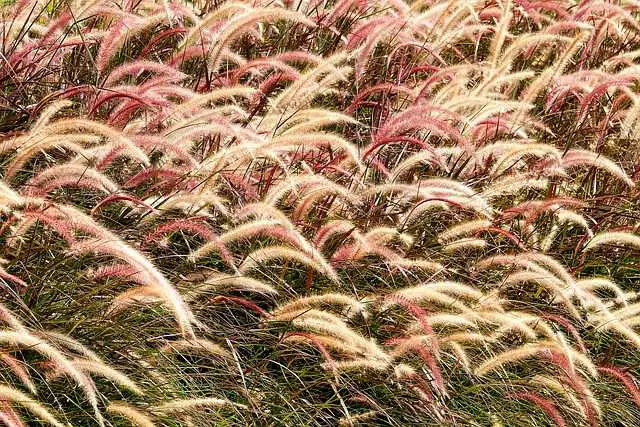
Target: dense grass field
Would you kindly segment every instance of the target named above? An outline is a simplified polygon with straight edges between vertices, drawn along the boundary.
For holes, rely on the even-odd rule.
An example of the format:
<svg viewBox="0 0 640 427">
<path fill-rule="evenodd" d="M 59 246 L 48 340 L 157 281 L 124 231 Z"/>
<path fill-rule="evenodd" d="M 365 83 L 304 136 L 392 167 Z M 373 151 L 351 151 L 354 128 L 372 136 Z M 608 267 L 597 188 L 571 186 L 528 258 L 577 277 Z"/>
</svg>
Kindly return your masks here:
<svg viewBox="0 0 640 427">
<path fill-rule="evenodd" d="M 357 426 L 640 426 L 640 177 L 640 2 L 636 0 L 275 0 L 271 1 L 103 0 L 0 0 L 0 421 L 8 426 Z"/>
</svg>

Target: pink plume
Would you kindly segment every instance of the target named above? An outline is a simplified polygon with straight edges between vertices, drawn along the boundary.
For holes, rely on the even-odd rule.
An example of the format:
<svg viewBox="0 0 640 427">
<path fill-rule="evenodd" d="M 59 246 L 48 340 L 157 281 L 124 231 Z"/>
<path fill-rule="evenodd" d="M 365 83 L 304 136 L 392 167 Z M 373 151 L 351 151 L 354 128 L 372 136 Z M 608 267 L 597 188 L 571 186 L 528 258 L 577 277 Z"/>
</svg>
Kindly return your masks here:
<svg viewBox="0 0 640 427">
<path fill-rule="evenodd" d="M 87 276 L 93 280 L 102 280 L 110 278 L 119 278 L 143 284 L 145 283 L 140 274 L 140 271 L 134 267 L 128 264 L 113 264 L 109 265 L 103 266 L 88 271 Z"/>
<path fill-rule="evenodd" d="M 241 297 L 227 296 L 219 295 L 210 299 L 210 302 L 214 303 L 222 301 L 225 302 L 232 302 L 241 305 L 254 311 L 261 315 L 263 317 L 271 317 L 271 314 L 266 311 L 253 302 Z"/>
<path fill-rule="evenodd" d="M 531 392 L 520 392 L 509 395 L 509 397 L 518 399 L 522 399 L 527 400 L 533 403 L 539 407 L 550 417 L 554 420 L 555 424 L 559 427 L 565 427 L 566 423 L 564 419 L 561 415 L 556 406 L 550 400 L 543 397 L 535 393 Z"/>
<path fill-rule="evenodd" d="M 383 300 L 396 302 L 401 305 L 411 313 L 420 323 L 425 334 L 433 339 L 432 344 L 433 350 L 436 354 L 439 350 L 439 343 L 437 337 L 432 328 L 428 319 L 428 314 L 426 310 L 407 298 L 397 294 L 390 294 L 382 298 Z"/>
<path fill-rule="evenodd" d="M 145 207 L 149 211 L 154 211 L 154 208 L 143 201 L 133 196 L 126 194 L 113 194 L 106 197 L 97 204 L 91 211 L 91 215 L 95 215 L 99 211 L 105 206 L 120 201 L 128 201 L 134 204 L 139 205 Z"/>
<path fill-rule="evenodd" d="M 640 408 L 640 390 L 636 384 L 634 377 L 628 373 L 623 371 L 619 368 L 612 366 L 603 366 L 598 368 L 598 371 L 609 374 L 619 380 L 625 387 L 635 403 Z"/>
<path fill-rule="evenodd" d="M 313 334 L 304 332 L 288 332 L 283 336 L 282 341 L 286 340 L 287 337 L 298 336 L 303 337 L 308 339 L 315 345 L 332 368 L 332 370 L 336 371 L 335 362 L 326 348 Z"/>
</svg>

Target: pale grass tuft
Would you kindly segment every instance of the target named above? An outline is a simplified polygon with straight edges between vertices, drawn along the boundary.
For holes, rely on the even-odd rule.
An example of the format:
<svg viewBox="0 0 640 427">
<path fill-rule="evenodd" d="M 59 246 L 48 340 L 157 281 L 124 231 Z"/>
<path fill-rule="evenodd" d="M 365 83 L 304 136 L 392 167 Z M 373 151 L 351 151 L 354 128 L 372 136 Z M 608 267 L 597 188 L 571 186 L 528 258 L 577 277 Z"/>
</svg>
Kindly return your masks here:
<svg viewBox="0 0 640 427">
<path fill-rule="evenodd" d="M 345 342 L 350 348 L 358 348 L 370 359 L 386 365 L 389 361 L 389 356 L 378 345 L 374 340 L 370 340 L 355 332 L 342 320 L 337 316 L 327 312 L 314 309 L 302 309 L 304 310 L 282 313 L 278 316 L 274 316 L 273 320 L 284 321 L 292 321 L 294 325 L 302 329 L 314 331 L 337 338 Z"/>
<path fill-rule="evenodd" d="M 621 244 L 633 246 L 640 249 L 640 236 L 625 232 L 604 232 L 606 233 L 601 233 L 592 238 L 583 249 L 584 252 L 589 251 L 599 246 L 609 244 Z"/>
<path fill-rule="evenodd" d="M 468 285 L 453 281 L 438 281 L 423 284 L 413 287 L 409 287 L 398 290 L 392 295 L 397 295 L 415 302 L 422 301 L 428 301 L 456 308 L 462 311 L 470 311 L 465 305 L 457 299 L 450 296 L 462 297 L 474 300 L 478 300 L 484 297 L 484 294 L 473 287 Z M 391 300 L 385 304 L 392 304 Z"/>
<path fill-rule="evenodd" d="M 551 356 L 552 352 L 558 352 L 567 358 L 570 364 L 574 361 L 579 362 L 594 378 L 598 377 L 597 369 L 591 360 L 586 356 L 570 347 L 564 342 L 546 340 L 535 343 L 527 343 L 515 348 L 496 355 L 486 360 L 476 368 L 475 374 L 479 376 L 483 376 L 497 369 L 501 368 L 508 363 L 515 363 L 534 356 Z"/>
<path fill-rule="evenodd" d="M 467 373 L 472 373 L 471 363 L 470 362 L 467 354 L 463 346 L 457 342 L 450 341 L 442 343 L 442 347 L 445 348 L 449 347 L 453 352 L 456 358 L 462 366 Z"/>
<path fill-rule="evenodd" d="M 396 267 L 409 269 L 422 270 L 434 273 L 439 273 L 445 271 L 445 267 L 440 263 L 419 259 L 410 259 L 402 258 L 400 259 L 387 260 L 390 264 Z"/>
<path fill-rule="evenodd" d="M 549 348 L 546 346 L 538 344 L 526 344 L 514 349 L 505 351 L 485 361 L 475 369 L 475 375 L 483 376 L 499 368 L 508 363 L 516 362 L 526 358 L 535 356 L 542 352 L 549 352 Z"/>
<path fill-rule="evenodd" d="M 127 376 L 113 368 L 112 368 L 105 364 L 94 361 L 78 359 L 71 361 L 77 368 L 83 371 L 99 375 L 112 381 L 117 384 L 126 388 L 138 395 L 144 394 L 142 390 L 131 380 Z"/>
<path fill-rule="evenodd" d="M 145 256 L 128 245 L 111 233 L 102 228 L 100 238 L 92 239 L 87 239 L 78 244 L 74 245 L 73 250 L 80 253 L 92 252 L 98 254 L 107 254 L 118 258 L 128 263 L 138 271 L 150 288 L 154 289 L 156 295 L 162 297 L 165 303 L 170 307 L 183 334 L 189 337 L 194 336 L 191 324 L 192 315 L 189 309 L 178 292 L 161 273 Z M 100 229 L 89 217 L 76 215 L 72 218 L 76 220 L 80 219 L 87 225 Z"/>
<path fill-rule="evenodd" d="M 121 145 L 126 147 L 126 152 L 133 158 L 141 162 L 143 165 L 148 166 L 150 162 L 146 154 L 130 139 L 119 131 L 99 122 L 89 120 L 80 118 L 66 118 L 49 124 L 44 127 L 40 133 L 49 136 L 57 136 L 62 138 L 66 135 L 72 135 L 76 134 L 85 135 L 92 138 L 96 135 L 105 137 L 112 141 L 112 147 Z"/>
<path fill-rule="evenodd" d="M 270 101 L 270 110 L 275 114 L 287 111 L 304 109 L 317 94 L 324 92 L 329 92 L 328 88 L 332 83 L 343 80 L 347 81 L 346 73 L 349 69 L 341 69 L 337 66 L 347 58 L 348 54 L 344 51 L 327 58 L 324 58 L 313 68 L 303 74 L 291 85 L 276 97 Z"/>
<path fill-rule="evenodd" d="M 585 415 L 583 406 L 580 402 L 575 394 L 571 392 L 571 388 L 555 379 L 551 377 L 543 375 L 536 375 L 531 379 L 531 383 L 535 385 L 539 385 L 551 390 L 561 396 L 565 399 L 580 413 L 584 416 Z"/>
<path fill-rule="evenodd" d="M 282 223 L 279 221 L 271 219 L 261 219 L 242 224 L 225 233 L 220 236 L 220 241 L 224 246 L 242 240 L 249 240 L 254 237 L 264 235 L 274 237 L 297 246 L 307 253 L 312 253 L 314 250 L 313 246 L 299 233 L 289 221 Z M 216 247 L 216 242 L 210 242 L 200 248 L 190 256 L 191 259 L 196 260 L 207 254 Z"/>
<path fill-rule="evenodd" d="M 275 259 L 290 260 L 299 262 L 324 274 L 338 284 L 340 280 L 333 268 L 323 259 L 318 255 L 319 260 L 311 257 L 299 251 L 283 246 L 270 246 L 256 250 L 249 254 L 239 269 L 240 274 L 257 267 L 259 263 Z"/>
<path fill-rule="evenodd" d="M 133 407 L 127 404 L 123 403 L 110 403 L 107 409 L 108 412 L 117 414 L 125 417 L 137 427 L 155 427 L 155 425 L 149 417 Z"/>
<path fill-rule="evenodd" d="M 502 3 L 502 16 L 497 28 L 490 47 L 490 56 L 489 61 L 495 68 L 501 51 L 506 38 L 507 38 L 509 26 L 512 20 L 513 13 L 511 0 L 508 0 Z"/>
<path fill-rule="evenodd" d="M 294 301 L 290 302 L 285 305 L 278 308 L 271 313 L 275 316 L 278 316 L 285 313 L 293 311 L 299 311 L 305 308 L 323 305 L 332 305 L 345 306 L 345 312 L 350 316 L 361 314 L 365 314 L 365 309 L 363 303 L 352 297 L 344 294 L 334 293 L 326 293 L 328 294 L 314 295 L 295 299 Z"/>
<path fill-rule="evenodd" d="M 325 362 L 322 366 L 326 369 L 330 367 L 340 370 L 345 371 L 360 371 L 364 370 L 385 371 L 390 368 L 390 364 L 383 361 L 368 359 L 354 359 L 356 360 L 343 361 L 335 362 L 331 365 Z"/>
<path fill-rule="evenodd" d="M 207 64 L 209 69 L 215 71 L 219 66 L 223 51 L 229 44 L 242 35 L 250 32 L 251 26 L 259 22 L 263 24 L 275 21 L 284 20 L 305 25 L 311 27 L 315 27 L 315 23 L 302 14 L 298 12 L 277 8 L 253 8 L 244 13 L 228 21 L 227 25 L 224 25 L 221 30 L 214 34 L 217 42 L 207 55 Z M 198 32 L 198 29 L 191 30 Z"/>
<path fill-rule="evenodd" d="M 291 333 L 283 336 L 282 340 L 285 341 L 295 343 L 317 344 L 318 343 L 323 345 L 324 347 L 332 349 L 342 354 L 354 357 L 362 357 L 364 354 L 361 348 L 350 346 L 342 340 L 331 336 L 325 335 L 315 334 L 307 336 L 306 333 Z"/>
<path fill-rule="evenodd" d="M 52 117 L 64 108 L 70 107 L 73 103 L 68 100 L 60 100 L 52 103 L 46 107 L 35 122 L 31 127 L 31 134 L 37 134 L 42 128 L 48 124 Z"/>
<path fill-rule="evenodd" d="M 504 285 L 511 285 L 521 283 L 534 283 L 548 289 L 554 297 L 559 298 L 564 304 L 569 311 L 576 319 L 580 318 L 579 312 L 571 300 L 571 290 L 567 284 L 553 275 L 536 272 L 522 271 L 509 275 L 503 282 Z"/>
<path fill-rule="evenodd" d="M 473 313 L 474 318 L 478 321 L 486 322 L 494 326 L 500 326 L 493 335 L 494 339 L 498 340 L 503 337 L 504 334 L 511 331 L 518 331 L 525 339 L 534 341 L 538 339 L 538 335 L 535 330 L 535 329 L 528 325 L 527 320 L 529 319 L 522 319 L 517 313 L 496 311 L 485 311 L 478 313 Z M 537 328 L 538 323 L 535 323 Z"/>
<path fill-rule="evenodd" d="M 56 364 L 63 373 L 70 376 L 83 390 L 87 399 L 92 405 L 98 424 L 102 426 L 104 423 L 98 407 L 96 391 L 93 382 L 59 351 L 52 346 L 41 339 L 32 335 L 25 330 L 18 332 L 5 330 L 0 332 L 0 342 L 19 348 L 25 348 L 36 351 L 47 357 Z"/>
<path fill-rule="evenodd" d="M 471 238 L 464 238 L 452 242 L 446 243 L 443 247 L 443 252 L 450 254 L 454 253 L 458 251 L 469 250 L 479 250 L 483 249 L 487 247 L 487 243 L 485 239 Z"/>
<path fill-rule="evenodd" d="M 491 200 L 503 196 L 514 195 L 525 189 L 538 189 L 542 190 L 547 188 L 549 183 L 548 179 L 544 178 L 533 178 L 526 176 L 515 175 L 513 176 L 508 176 L 495 181 L 482 192 L 482 196 L 486 199 Z"/>
<path fill-rule="evenodd" d="M 576 286 L 582 289 L 588 290 L 597 289 L 603 289 L 611 292 L 617 296 L 616 300 L 623 305 L 627 305 L 627 296 L 624 292 L 620 287 L 610 280 L 603 278 L 592 278 L 588 279 L 584 279 L 576 281 Z"/>
<path fill-rule="evenodd" d="M 32 399 L 24 393 L 10 387 L 0 384 L 0 398 L 18 403 L 27 409 L 35 415 L 41 420 L 47 422 L 47 423 L 56 427 L 66 427 L 61 423 L 52 415 L 50 411 L 43 406 L 38 402 Z"/>
<path fill-rule="evenodd" d="M 464 326 L 470 328 L 477 328 L 477 324 L 465 317 L 458 314 L 448 313 L 435 313 L 429 315 L 429 321 L 432 326 L 455 327 Z M 414 325 L 410 326 L 408 330 L 412 332 L 420 330 L 420 326 L 416 324 L 414 330 Z"/>
<path fill-rule="evenodd" d="M 619 179 L 629 186 L 631 188 L 635 188 L 635 183 L 626 173 L 626 172 L 611 160 L 597 153 L 586 150 L 572 149 L 567 152 L 562 159 L 563 166 L 570 167 L 581 165 L 591 166 L 603 169 Z"/>
<path fill-rule="evenodd" d="M 194 398 L 192 399 L 178 399 L 150 408 L 150 411 L 159 414 L 164 414 L 189 411 L 200 408 L 215 408 L 228 406 L 235 407 L 242 409 L 247 409 L 246 405 L 236 403 L 226 399 L 214 398 Z"/>
<path fill-rule="evenodd" d="M 164 302 L 161 295 L 158 290 L 150 286 L 142 286 L 133 288 L 123 292 L 116 296 L 107 310 L 105 314 L 107 316 L 114 316 L 118 314 L 123 310 L 135 304 L 148 305 Z"/>
<path fill-rule="evenodd" d="M 40 335 L 61 345 L 69 349 L 74 351 L 93 362 L 102 363 L 101 358 L 95 353 L 78 341 L 69 336 L 68 334 L 64 334 L 51 331 L 41 331 Z"/>
<path fill-rule="evenodd" d="M 19 378 L 22 383 L 33 395 L 37 395 L 37 390 L 31 379 L 31 377 L 28 371 L 23 365 L 24 361 L 23 363 L 11 355 L 4 352 L 0 352 L 0 360 L 6 365 L 7 365 L 14 375 Z"/>
<path fill-rule="evenodd" d="M 215 273 L 208 276 L 201 284 L 197 286 L 195 293 L 199 294 L 210 289 L 218 290 L 223 289 L 228 289 L 253 292 L 269 295 L 277 295 L 278 291 L 274 287 L 259 280 L 249 277 L 241 275 L 232 275 L 220 273 Z"/>
</svg>

